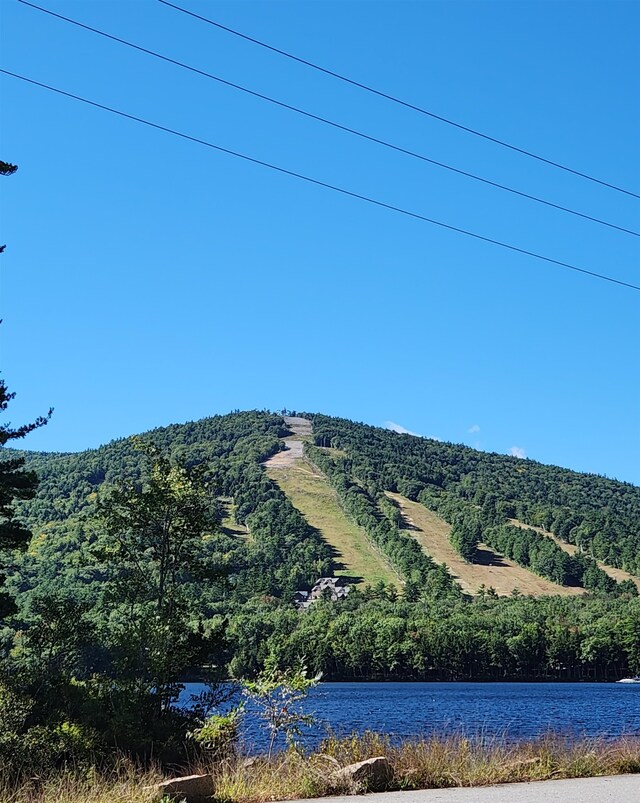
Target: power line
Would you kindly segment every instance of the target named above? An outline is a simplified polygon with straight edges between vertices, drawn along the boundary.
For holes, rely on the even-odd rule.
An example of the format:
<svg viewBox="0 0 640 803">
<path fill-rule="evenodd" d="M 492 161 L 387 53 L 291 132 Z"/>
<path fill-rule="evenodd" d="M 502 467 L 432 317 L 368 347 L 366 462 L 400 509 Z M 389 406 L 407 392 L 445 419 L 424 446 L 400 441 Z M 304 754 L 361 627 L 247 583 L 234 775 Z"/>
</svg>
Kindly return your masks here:
<svg viewBox="0 0 640 803">
<path fill-rule="evenodd" d="M 403 154 L 493 187 L 581 218 L 640 238 L 640 232 L 630 229 L 530 194 L 455 167 L 365 133 L 312 113 L 248 88 L 126 40 L 24 0 L 17 0 L 22 4 L 53 17 L 171 64 L 273 104 L 335 128 Z"/>
<path fill-rule="evenodd" d="M 170 134 L 277 172 L 333 191 L 406 216 L 518 253 L 561 267 L 628 288 L 640 292 L 640 286 L 633 284 L 525 249 L 458 227 L 428 217 L 423 215 L 305 175 L 224 147 L 145 119 L 71 93 L 2 68 L 1 73 L 77 101 Z"/>
<path fill-rule="evenodd" d="M 640 194 L 636 193 L 544 157 L 435 113 L 341 74 L 290 53 L 182 7 L 166 0 L 157 0 L 162 4 L 201 21 L 211 25 L 278 54 L 373 94 L 449 125 L 546 164 L 635 198 L 640 199 Z"/>
</svg>

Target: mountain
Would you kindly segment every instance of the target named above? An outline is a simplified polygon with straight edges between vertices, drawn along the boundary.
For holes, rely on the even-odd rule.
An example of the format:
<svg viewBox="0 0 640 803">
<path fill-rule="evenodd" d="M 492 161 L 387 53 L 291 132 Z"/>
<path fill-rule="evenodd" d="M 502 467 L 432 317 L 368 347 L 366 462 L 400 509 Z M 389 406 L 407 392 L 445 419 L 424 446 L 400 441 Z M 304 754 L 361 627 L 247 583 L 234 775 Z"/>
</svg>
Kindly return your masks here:
<svg viewBox="0 0 640 803">
<path fill-rule="evenodd" d="M 395 432 L 320 414 L 279 415 L 251 410 L 165 427 L 79 454 L 21 452 L 41 480 L 36 498 L 23 504 L 20 512 L 33 533 L 32 544 L 10 580 L 17 595 L 33 593 L 41 584 L 60 584 L 80 595 L 101 584 L 100 570 L 92 564 L 92 547 L 99 535 L 98 501 L 123 482 L 144 483 L 150 460 L 138 441 L 146 442 L 186 467 L 200 466 L 209 484 L 217 524 L 211 540 L 212 555 L 226 568 L 227 581 L 204 585 L 194 576 L 186 581 L 187 592 L 204 623 L 225 619 L 231 672 L 252 673 L 268 659 L 286 667 L 303 658 L 330 677 L 612 677 L 638 668 L 640 661 L 640 488 L 606 478 Z M 295 591 L 309 590 L 319 577 L 341 575 L 353 591 L 342 601 L 319 600 L 301 614 L 292 603 Z"/>
</svg>

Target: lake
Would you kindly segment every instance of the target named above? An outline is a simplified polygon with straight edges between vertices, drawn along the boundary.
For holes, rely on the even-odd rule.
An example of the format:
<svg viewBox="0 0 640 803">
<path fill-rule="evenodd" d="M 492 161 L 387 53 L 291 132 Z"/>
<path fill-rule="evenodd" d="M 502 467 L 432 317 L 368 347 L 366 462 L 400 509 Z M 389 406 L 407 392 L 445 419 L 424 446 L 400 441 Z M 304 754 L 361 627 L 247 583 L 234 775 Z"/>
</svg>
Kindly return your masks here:
<svg viewBox="0 0 640 803">
<path fill-rule="evenodd" d="M 304 705 L 305 712 L 316 716 L 318 726 L 305 729 L 305 735 L 300 741 L 306 746 L 314 746 L 327 734 L 327 728 L 340 735 L 371 730 L 389 733 L 393 740 L 437 734 L 461 734 L 472 736 L 498 737 L 514 740 L 535 738 L 551 731 L 560 735 L 612 738 L 627 734 L 640 735 L 640 685 L 561 683 L 392 683 L 322 683 L 312 690 Z M 242 740 L 244 748 L 250 752 L 264 750 L 267 740 L 250 711 L 243 727 Z M 189 694 L 204 690 L 202 684 L 188 684 L 180 702 L 185 703 Z"/>
</svg>

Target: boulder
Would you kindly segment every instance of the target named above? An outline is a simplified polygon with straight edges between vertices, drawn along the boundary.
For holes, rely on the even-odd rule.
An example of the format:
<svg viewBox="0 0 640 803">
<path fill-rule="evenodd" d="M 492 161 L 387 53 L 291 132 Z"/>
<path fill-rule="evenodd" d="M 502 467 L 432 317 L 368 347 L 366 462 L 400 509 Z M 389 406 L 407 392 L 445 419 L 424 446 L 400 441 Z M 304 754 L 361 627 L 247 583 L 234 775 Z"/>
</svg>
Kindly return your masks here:
<svg viewBox="0 0 640 803">
<path fill-rule="evenodd" d="M 341 784 L 348 783 L 360 791 L 374 792 L 387 791 L 393 779 L 393 768 L 386 757 L 380 756 L 346 766 L 333 774 L 333 779 Z"/>
<path fill-rule="evenodd" d="M 157 794 L 159 800 L 166 796 L 186 801 L 186 803 L 201 803 L 211 799 L 215 791 L 213 777 L 209 774 L 193 775 L 173 778 L 157 784 L 152 787 Z"/>
</svg>

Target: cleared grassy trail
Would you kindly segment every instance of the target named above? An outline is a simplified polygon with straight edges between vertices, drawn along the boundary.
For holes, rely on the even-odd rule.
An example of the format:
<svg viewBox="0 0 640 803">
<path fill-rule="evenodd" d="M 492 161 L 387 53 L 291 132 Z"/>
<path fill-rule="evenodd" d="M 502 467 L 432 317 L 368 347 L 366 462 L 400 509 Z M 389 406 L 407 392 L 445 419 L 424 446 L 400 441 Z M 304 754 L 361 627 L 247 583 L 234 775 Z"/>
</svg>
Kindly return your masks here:
<svg viewBox="0 0 640 803">
<path fill-rule="evenodd" d="M 373 585 L 381 580 L 400 589 L 401 581 L 390 565 L 369 541 L 363 529 L 350 520 L 341 507 L 336 493 L 322 473 L 303 457 L 303 440 L 311 434 L 309 422 L 303 419 L 285 419 L 294 433 L 292 437 L 284 439 L 287 449 L 271 458 L 264 464 L 269 477 L 278 485 L 311 526 L 317 529 L 332 548 L 337 566 L 335 575 L 354 578 L 354 582 Z"/>
<path fill-rule="evenodd" d="M 398 494 L 388 492 L 387 496 L 398 504 L 405 520 L 406 531 L 416 538 L 427 554 L 440 564 L 446 564 L 453 576 L 465 592 L 476 595 L 481 585 L 494 588 L 499 595 L 509 595 L 516 587 L 522 594 L 535 596 L 550 595 L 575 595 L 585 593 L 582 588 L 560 586 L 527 570 L 483 544 L 479 544 L 480 563 L 471 564 L 464 561 L 451 545 L 449 539 L 451 528 L 446 522 L 422 505 Z"/>
</svg>

